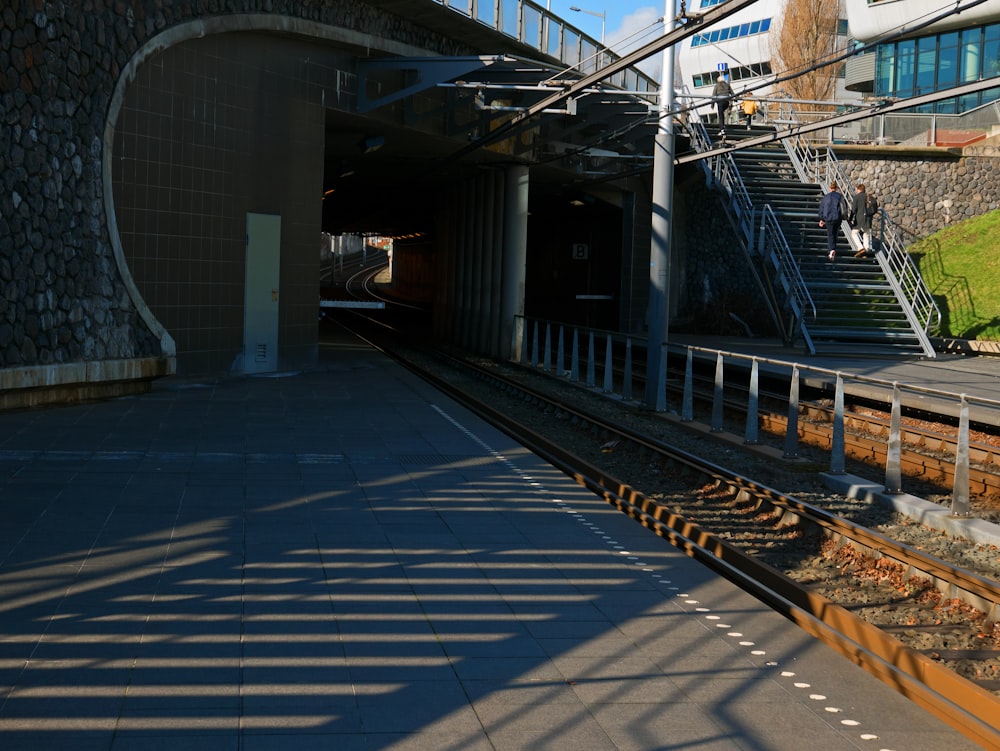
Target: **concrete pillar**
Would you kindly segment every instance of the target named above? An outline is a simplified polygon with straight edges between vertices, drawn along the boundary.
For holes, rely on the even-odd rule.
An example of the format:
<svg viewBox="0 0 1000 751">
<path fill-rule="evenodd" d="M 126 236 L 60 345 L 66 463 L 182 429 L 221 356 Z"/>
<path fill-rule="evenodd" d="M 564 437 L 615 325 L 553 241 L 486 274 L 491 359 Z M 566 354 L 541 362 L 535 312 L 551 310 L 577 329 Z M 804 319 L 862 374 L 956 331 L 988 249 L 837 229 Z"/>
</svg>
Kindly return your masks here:
<svg viewBox="0 0 1000 751">
<path fill-rule="evenodd" d="M 508 359 L 512 356 L 511 346 L 516 316 L 524 313 L 529 182 L 528 167 L 523 165 L 513 165 L 506 169 L 504 190 L 502 284 L 500 356 Z"/>
</svg>

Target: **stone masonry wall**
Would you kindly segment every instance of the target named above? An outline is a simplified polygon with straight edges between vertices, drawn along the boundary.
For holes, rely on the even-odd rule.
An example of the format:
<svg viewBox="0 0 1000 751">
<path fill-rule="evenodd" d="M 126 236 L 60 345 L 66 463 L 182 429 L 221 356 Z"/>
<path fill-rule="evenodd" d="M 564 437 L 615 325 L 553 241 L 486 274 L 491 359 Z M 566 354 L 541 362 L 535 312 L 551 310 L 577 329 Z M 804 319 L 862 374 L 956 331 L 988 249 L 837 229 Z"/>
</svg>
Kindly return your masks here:
<svg viewBox="0 0 1000 751">
<path fill-rule="evenodd" d="M 880 205 L 905 232 L 905 241 L 909 243 L 929 235 L 951 224 L 1000 208 L 1000 137 L 994 137 L 988 141 L 966 148 L 960 155 L 941 149 L 926 149 L 916 153 L 894 152 L 891 147 L 862 153 L 837 151 L 838 159 L 855 183 L 864 183 L 867 189 L 878 197 Z"/>
<path fill-rule="evenodd" d="M 208 16 L 266 14 L 330 25 L 449 54 L 459 53 L 458 44 L 406 23 L 370 5 L 354 0 L 325 0 L 309 3 L 293 0 L 5 0 L 0 11 L 0 369 L 23 368 L 78 362 L 162 356 L 160 343 L 138 313 L 117 270 L 106 219 L 102 182 L 105 122 L 116 82 L 132 56 L 147 42 L 172 26 Z"/>
</svg>

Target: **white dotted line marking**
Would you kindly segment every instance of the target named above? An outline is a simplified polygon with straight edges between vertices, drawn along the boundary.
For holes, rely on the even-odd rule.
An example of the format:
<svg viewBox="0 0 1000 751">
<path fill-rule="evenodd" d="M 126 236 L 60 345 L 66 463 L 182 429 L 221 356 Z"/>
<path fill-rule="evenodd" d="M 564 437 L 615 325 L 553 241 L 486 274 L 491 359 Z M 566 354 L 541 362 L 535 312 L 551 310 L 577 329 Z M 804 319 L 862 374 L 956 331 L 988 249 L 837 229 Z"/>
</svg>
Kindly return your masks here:
<svg viewBox="0 0 1000 751">
<path fill-rule="evenodd" d="M 626 556 L 633 565 L 644 567 L 642 571 L 652 573 L 652 578 L 663 584 L 671 584 L 671 580 L 656 572 L 634 556 L 610 536 L 605 534 L 597 525 L 590 521 L 580 512 L 568 506 L 564 500 L 552 497 L 551 502 L 559 506 L 564 506 L 563 511 L 574 517 L 598 536 L 620 556 Z M 532 488 L 546 492 L 544 486 L 519 469 L 503 455 L 495 451 L 477 436 L 438 407 L 432 404 L 432 408 L 524 481 Z M 738 631 L 728 631 L 726 637 L 741 640 L 737 642 L 740 647 L 753 647 L 756 643 L 743 638 L 744 634 Z M 700 605 L 698 600 L 691 598 L 689 593 L 680 593 L 678 586 L 669 586 L 668 590 L 676 592 L 676 598 L 684 598 L 684 605 Z M 859 721 L 848 718 L 838 720 L 841 725 L 849 727 L 856 727 L 860 725 Z M 811 692 L 807 697 L 814 702 L 826 701 L 827 696 Z M 833 706 L 826 706 L 823 711 L 833 714 L 841 714 L 843 709 Z M 793 687 L 800 689 L 812 688 L 809 683 L 794 680 Z M 859 736 L 861 740 L 877 740 L 879 736 L 869 733 L 864 733 Z M 767 655 L 765 650 L 755 649 L 748 653 L 759 658 Z M 791 671 L 782 671 L 778 674 L 783 678 L 795 678 L 795 673 Z M 698 613 L 711 613 L 711 608 L 701 606 L 693 609 Z M 722 619 L 717 615 L 704 615 L 705 620 L 717 621 Z M 715 623 L 717 629 L 731 629 L 731 624 Z M 769 661 L 764 664 L 769 667 L 778 667 L 778 662 Z M 884 748 L 878 751 L 893 751 Z"/>
</svg>

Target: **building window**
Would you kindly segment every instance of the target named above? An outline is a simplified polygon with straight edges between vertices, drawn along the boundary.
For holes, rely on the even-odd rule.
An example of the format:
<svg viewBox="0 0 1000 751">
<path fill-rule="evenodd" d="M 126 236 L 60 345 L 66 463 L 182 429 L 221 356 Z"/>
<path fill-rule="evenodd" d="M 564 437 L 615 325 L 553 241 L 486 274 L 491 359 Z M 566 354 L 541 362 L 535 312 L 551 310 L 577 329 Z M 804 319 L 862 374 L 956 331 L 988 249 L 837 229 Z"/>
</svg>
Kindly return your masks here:
<svg viewBox="0 0 1000 751">
<path fill-rule="evenodd" d="M 717 29 L 694 35 L 691 39 L 691 48 L 720 42 L 757 34 L 765 33 L 770 29 L 771 19 L 768 19 Z"/>
<path fill-rule="evenodd" d="M 769 61 L 760 63 L 731 68 L 726 71 L 731 81 L 738 81 L 769 76 L 773 72 Z M 692 83 L 695 88 L 713 86 L 719 74 L 719 71 L 707 71 L 692 76 Z"/>
<path fill-rule="evenodd" d="M 876 52 L 875 96 L 905 98 L 931 93 L 1000 75 L 1000 23 L 953 31 L 880 45 Z M 942 113 L 963 112 L 1000 98 L 1000 87 L 930 104 L 921 109 Z"/>
</svg>

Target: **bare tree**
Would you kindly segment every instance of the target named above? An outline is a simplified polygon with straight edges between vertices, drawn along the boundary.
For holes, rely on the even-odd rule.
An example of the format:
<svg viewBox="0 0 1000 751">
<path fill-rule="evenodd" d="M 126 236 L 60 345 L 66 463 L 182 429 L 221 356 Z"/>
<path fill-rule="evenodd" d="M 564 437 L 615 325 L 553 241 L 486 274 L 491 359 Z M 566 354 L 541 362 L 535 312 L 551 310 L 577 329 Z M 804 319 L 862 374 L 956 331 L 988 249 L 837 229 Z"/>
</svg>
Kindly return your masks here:
<svg viewBox="0 0 1000 751">
<path fill-rule="evenodd" d="M 781 90 L 795 99 L 824 100 L 833 99 L 836 89 L 838 64 L 811 69 L 815 65 L 829 59 L 836 50 L 837 30 L 841 7 L 841 0 L 787 0 L 780 24 L 771 30 L 772 70 L 780 76 L 802 72 L 802 74 L 781 84 Z"/>
</svg>

